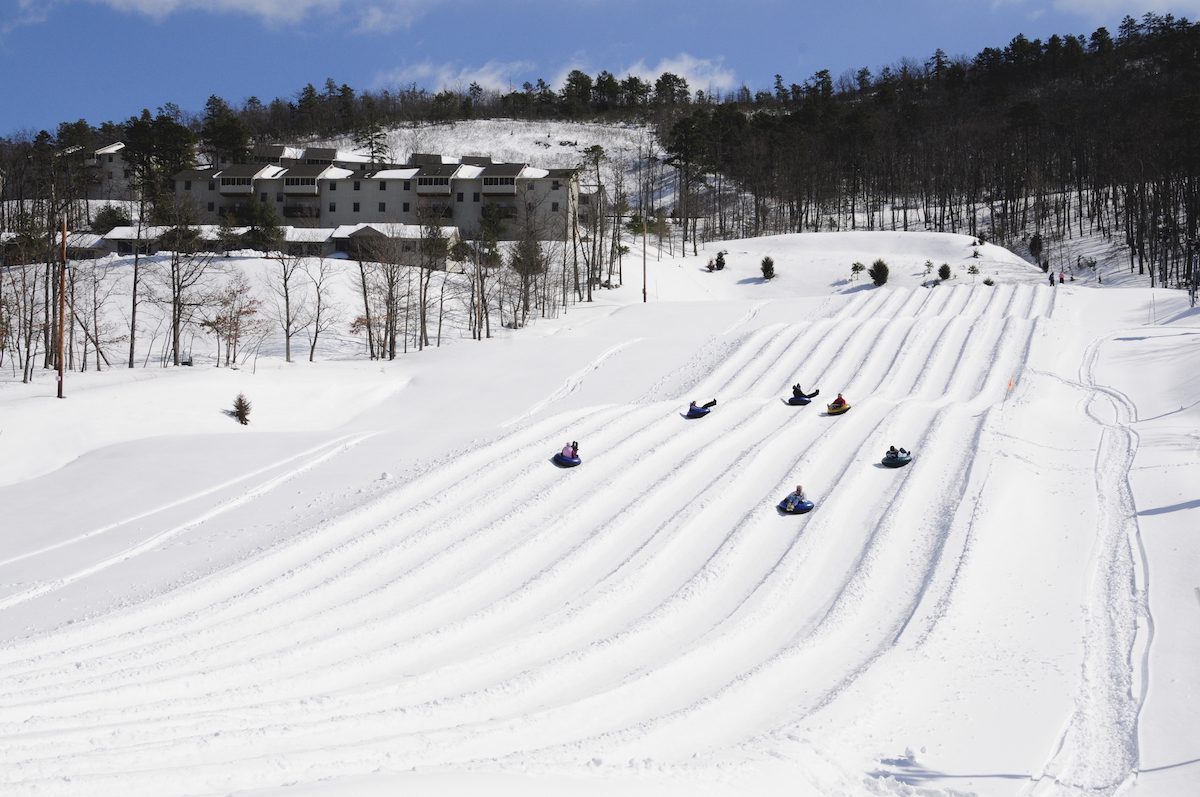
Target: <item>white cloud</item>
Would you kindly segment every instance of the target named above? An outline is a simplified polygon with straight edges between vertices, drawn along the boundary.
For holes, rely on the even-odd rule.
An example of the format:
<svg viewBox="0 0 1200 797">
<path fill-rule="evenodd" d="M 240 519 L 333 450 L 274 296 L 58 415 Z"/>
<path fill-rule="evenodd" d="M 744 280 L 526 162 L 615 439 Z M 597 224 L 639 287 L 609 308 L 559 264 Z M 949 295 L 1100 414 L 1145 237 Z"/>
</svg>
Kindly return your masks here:
<svg viewBox="0 0 1200 797">
<path fill-rule="evenodd" d="M 506 62 L 489 61 L 479 67 L 465 67 L 455 64 L 439 63 L 426 60 L 418 63 L 402 66 L 380 75 L 375 80 L 376 86 L 405 86 L 411 84 L 436 91 L 444 89 L 465 90 L 474 82 L 489 91 L 507 92 L 518 83 L 518 76 L 534 67 L 531 63 L 522 61 Z"/>
<path fill-rule="evenodd" d="M 41 24 L 46 21 L 53 7 L 58 4 L 58 0 L 18 0 L 15 10 L 5 15 L 0 21 L 0 37 L 3 37 L 20 26 Z"/>
<path fill-rule="evenodd" d="M 731 90 L 737 86 L 736 74 L 724 65 L 723 58 L 714 59 L 698 58 L 686 53 L 681 53 L 673 57 L 660 59 L 654 67 L 648 66 L 643 59 L 615 74 L 619 79 L 629 74 L 633 74 L 652 83 L 665 71 L 684 77 L 693 93 L 698 90 L 719 92 Z"/>
<path fill-rule="evenodd" d="M 197 11 L 257 17 L 269 24 L 295 24 L 314 16 L 339 17 L 361 30 L 384 32 L 408 26 L 423 13 L 435 0 L 371 0 L 365 3 L 352 0 L 86 0 L 124 13 L 137 13 L 159 20 L 181 11 Z M 63 4 L 69 0 L 19 0 L 19 7 L 26 23 L 43 21 L 51 6 Z"/>
</svg>

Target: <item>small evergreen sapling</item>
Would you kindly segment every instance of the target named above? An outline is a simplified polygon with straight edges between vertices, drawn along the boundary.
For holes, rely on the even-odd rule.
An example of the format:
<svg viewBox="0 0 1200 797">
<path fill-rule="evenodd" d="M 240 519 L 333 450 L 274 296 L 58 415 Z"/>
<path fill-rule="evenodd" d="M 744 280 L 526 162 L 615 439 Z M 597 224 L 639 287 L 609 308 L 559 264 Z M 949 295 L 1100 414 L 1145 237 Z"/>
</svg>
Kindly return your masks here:
<svg viewBox="0 0 1200 797">
<path fill-rule="evenodd" d="M 233 403 L 233 414 L 242 425 L 247 425 L 249 416 L 251 409 L 251 402 L 240 392 Z"/>
<path fill-rule="evenodd" d="M 776 274 L 773 259 L 769 256 L 764 256 L 761 262 L 761 269 L 764 279 L 769 280 L 774 278 Z"/>
<path fill-rule="evenodd" d="M 885 261 L 881 258 L 874 261 L 867 273 L 871 278 L 874 285 L 879 286 L 886 284 L 889 274 L 889 270 Z"/>
<path fill-rule="evenodd" d="M 851 267 L 852 274 L 851 279 L 857 279 L 866 268 L 861 262 L 854 262 Z"/>
<path fill-rule="evenodd" d="M 951 275 L 951 270 L 949 264 L 943 263 L 938 269 L 938 278 L 944 281 L 950 279 Z"/>
</svg>

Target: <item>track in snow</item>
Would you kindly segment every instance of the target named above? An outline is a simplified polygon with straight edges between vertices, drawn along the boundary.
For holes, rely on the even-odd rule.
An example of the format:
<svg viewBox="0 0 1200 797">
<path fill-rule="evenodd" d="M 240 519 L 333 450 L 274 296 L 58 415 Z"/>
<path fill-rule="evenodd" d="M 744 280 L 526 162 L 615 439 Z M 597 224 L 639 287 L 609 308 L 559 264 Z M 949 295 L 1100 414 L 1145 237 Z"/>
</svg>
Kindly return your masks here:
<svg viewBox="0 0 1200 797">
<path fill-rule="evenodd" d="M 995 287 L 857 293 L 832 317 L 759 328 L 700 370 L 691 394 L 720 396 L 716 412 L 695 424 L 676 417 L 685 395 L 513 420 L 507 433 L 275 548 L 150 602 L 0 648 L 0 735 L 7 760 L 0 781 L 5 794 L 150 793 L 184 781 L 203 793 L 414 767 L 583 767 L 596 760 L 652 759 L 662 765 L 685 764 L 693 754 L 734 755 L 749 740 L 792 723 L 830 700 L 889 651 L 931 596 L 934 571 L 948 567 L 956 507 L 970 499 L 972 453 L 989 414 L 1022 368 L 1038 320 L 1052 311 L 1053 291 L 1040 286 Z M 837 418 L 778 402 L 796 380 L 851 399 L 853 411 Z M 817 499 L 818 510 L 802 518 L 779 517 L 773 505 L 800 479 Z M 585 467 L 561 472 L 545 462 L 557 441 L 569 436 L 584 441 Z M 916 449 L 915 463 L 896 472 L 873 466 L 892 442 Z"/>
</svg>

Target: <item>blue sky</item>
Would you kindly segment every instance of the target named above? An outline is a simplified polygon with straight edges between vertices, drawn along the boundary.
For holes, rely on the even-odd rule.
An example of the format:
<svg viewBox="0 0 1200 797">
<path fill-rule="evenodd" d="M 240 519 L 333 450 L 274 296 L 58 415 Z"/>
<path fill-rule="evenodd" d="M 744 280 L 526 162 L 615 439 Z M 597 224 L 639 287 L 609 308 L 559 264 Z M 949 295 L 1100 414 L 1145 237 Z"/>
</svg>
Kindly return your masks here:
<svg viewBox="0 0 1200 797">
<path fill-rule="evenodd" d="M 798 84 L 822 68 L 837 75 L 866 65 L 874 71 L 907 57 L 923 61 L 939 47 L 953 55 L 972 55 L 986 46 L 1004 46 L 1016 33 L 1043 39 L 1053 33 L 1089 33 L 1102 24 L 1113 30 L 1126 13 L 1139 18 L 1146 10 L 1200 19 L 1200 0 L 845 0 L 839 3 L 798 0 L 293 0 L 0 0 L 0 136 L 53 127 L 64 120 L 118 121 L 171 101 L 188 111 L 200 111 L 209 94 L 218 94 L 236 105 L 249 98 L 293 97 L 306 82 L 321 87 L 327 77 L 361 90 L 416 84 L 429 88 L 464 87 L 472 81 L 503 90 L 542 76 L 557 89 L 570 68 L 654 77 L 665 70 L 685 75 L 692 89 L 770 88 L 776 73 Z"/>
</svg>

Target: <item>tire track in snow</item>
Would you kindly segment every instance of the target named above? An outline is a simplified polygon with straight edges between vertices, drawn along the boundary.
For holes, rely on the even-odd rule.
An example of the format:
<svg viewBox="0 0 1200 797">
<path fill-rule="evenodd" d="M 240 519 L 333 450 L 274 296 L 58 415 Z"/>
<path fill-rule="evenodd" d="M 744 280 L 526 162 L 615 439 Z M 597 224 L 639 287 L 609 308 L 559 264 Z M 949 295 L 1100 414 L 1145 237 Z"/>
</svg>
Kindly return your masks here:
<svg viewBox="0 0 1200 797">
<path fill-rule="evenodd" d="M 567 377 L 563 384 L 543 400 L 537 403 L 525 413 L 517 417 L 501 423 L 499 428 L 509 428 L 538 414 L 546 408 L 577 390 L 589 375 L 598 370 L 612 357 L 640 342 L 643 338 L 633 338 L 617 344 L 604 351 L 582 369 Z"/>
<path fill-rule="evenodd" d="M 106 737 L 115 745 L 88 756 L 90 773 L 72 785 L 127 790 L 130 782 L 150 793 L 166 782 L 219 783 L 225 789 L 276 785 L 280 776 L 309 780 L 330 774 L 444 762 L 493 762 L 509 754 L 515 764 L 537 760 L 577 762 L 582 754 L 655 738 L 654 746 L 633 750 L 667 749 L 671 728 L 702 730 L 713 744 L 727 745 L 754 727 L 717 728 L 706 719 L 781 676 L 800 654 L 788 652 L 797 631 L 780 622 L 806 595 L 794 589 L 813 565 L 803 555 L 815 541 L 833 545 L 840 526 L 853 526 L 852 512 L 865 516 L 893 511 L 855 498 L 856 451 L 884 439 L 887 424 L 903 422 L 920 426 L 926 409 L 914 396 L 898 415 L 883 396 L 862 399 L 851 414 L 835 420 L 772 403 L 777 419 L 765 418 L 763 404 L 745 398 L 722 403 L 722 414 L 687 428 L 696 432 L 682 450 L 699 451 L 692 478 L 674 479 L 668 505 L 687 506 L 693 496 L 719 491 L 712 502 L 692 520 L 733 514 L 733 528 L 721 539 L 739 540 L 740 564 L 732 547 L 720 547 L 669 601 L 623 613 L 625 627 L 591 640 L 577 655 L 538 664 L 543 682 L 569 677 L 578 685 L 557 695 L 558 705 L 544 707 L 536 681 L 525 674 L 444 699 L 418 684 L 406 698 L 404 677 L 394 687 L 399 698 L 387 704 L 388 691 L 363 684 L 346 693 L 302 696 L 276 713 L 255 704 L 250 690 L 238 695 L 244 702 L 204 715 L 201 696 L 191 717 L 222 727 L 237 716 L 243 729 L 226 740 L 193 735 L 171 738 L 187 728 L 148 727 L 138 740 L 129 728 L 111 732 L 85 722 L 67 736 L 53 733 L 24 750 L 33 756 L 4 778 L 19 788 L 54 787 L 46 780 L 74 758 L 55 755 L 57 742 Z M 913 333 L 913 325 L 884 326 L 887 338 L 879 343 L 900 353 L 888 367 L 897 374 L 908 369 L 914 356 L 924 363 L 913 378 L 930 389 L 964 391 L 995 384 L 1005 358 L 965 356 L 963 345 Z M 822 460 L 846 481 L 846 489 L 823 504 L 821 513 L 800 521 L 784 555 L 752 557 L 754 535 L 791 521 L 773 516 L 768 503 L 745 512 L 733 504 L 774 493 L 796 467 L 810 468 Z M 899 385 L 896 378 L 869 373 L 884 361 L 865 343 L 878 331 L 854 319 L 844 340 L 822 347 L 827 364 L 819 380 Z M 710 678 L 688 682 L 694 691 L 709 683 L 708 697 L 674 706 L 644 679 L 670 683 L 669 673 L 718 665 L 742 674 L 724 682 Z M 840 613 L 824 614 L 825 640 L 852 629 L 863 610 L 865 571 L 856 582 L 847 581 Z M 657 558 L 633 553 L 628 571 L 610 570 L 609 597 L 652 574 L 644 567 L 656 560 L 661 567 L 675 550 L 669 545 L 656 550 Z M 636 445 L 614 459 L 638 478 L 663 470 L 662 461 L 678 453 L 677 434 L 667 434 L 660 459 L 645 461 Z M 778 369 L 797 347 L 774 341 L 771 357 L 748 357 L 767 371 Z M 676 549 L 687 545 L 688 518 L 653 535 Z M 625 673 L 592 688 L 593 669 L 607 660 L 621 661 Z M 635 704 L 614 698 L 638 692 L 655 696 L 637 714 L 603 717 L 605 710 L 632 709 Z M 249 754 L 271 763 L 267 771 L 237 767 Z M 598 737 L 580 733 L 593 717 L 608 724 Z M 969 367 L 990 361 L 992 376 L 973 376 Z M 741 446 L 728 444 L 735 427 L 749 438 Z M 647 505 L 639 511 L 626 501 L 616 512 L 663 511 Z M 676 624 L 686 626 L 687 642 L 668 632 Z M 723 619 L 702 617 L 708 610 L 724 605 Z M 718 430 L 725 453 L 708 451 Z M 919 474 L 926 463 L 916 463 L 900 479 Z M 677 641 L 683 641 L 686 657 L 667 649 Z M 538 754 L 529 747 L 539 741 L 551 745 Z M 160 772 L 138 769 L 153 759 Z M 957 291 L 945 291 L 947 302 L 958 303 Z M 862 559 L 878 567 L 888 556 Z M 606 616 L 606 606 L 595 603 L 595 616 Z M 765 475 L 788 471 L 771 484 Z M 553 629 L 557 608 L 545 615 Z M 755 639 L 751 652 L 738 639 Z M 736 468 L 728 478 L 719 474 L 732 464 Z M 938 451 L 967 448 L 939 444 Z M 948 411 L 969 416 L 972 408 Z M 987 338 L 983 330 L 965 338 Z M 701 475 L 716 471 L 715 482 Z"/>
<path fill-rule="evenodd" d="M 1090 392 L 1085 407 L 1088 417 L 1101 427 L 1094 474 L 1097 495 L 1098 527 L 1086 600 L 1083 657 L 1073 711 L 1051 757 L 1027 792 L 1035 797 L 1118 794 L 1136 776 L 1139 767 L 1138 718 L 1148 690 L 1148 656 L 1154 629 L 1148 598 L 1148 569 L 1129 478 L 1138 445 L 1135 405 L 1122 392 L 1096 383 L 1095 366 L 1103 345 L 1114 336 L 1110 333 L 1090 343 L 1080 367 L 1078 386 Z"/>
<path fill-rule="evenodd" d="M 33 587 L 0 599 L 0 611 L 61 588 L 153 549 L 165 542 L 211 519 L 250 502 L 301 474 L 371 437 L 375 433 L 366 433 L 343 438 L 331 445 L 324 445 L 306 453 L 310 454 L 301 465 L 272 478 L 252 488 L 240 496 L 229 500 L 183 523 L 153 535 L 118 553 L 107 557 L 73 573 L 55 578 Z"/>
</svg>

